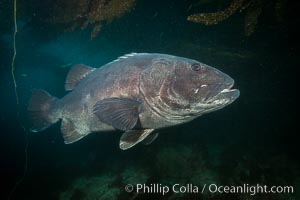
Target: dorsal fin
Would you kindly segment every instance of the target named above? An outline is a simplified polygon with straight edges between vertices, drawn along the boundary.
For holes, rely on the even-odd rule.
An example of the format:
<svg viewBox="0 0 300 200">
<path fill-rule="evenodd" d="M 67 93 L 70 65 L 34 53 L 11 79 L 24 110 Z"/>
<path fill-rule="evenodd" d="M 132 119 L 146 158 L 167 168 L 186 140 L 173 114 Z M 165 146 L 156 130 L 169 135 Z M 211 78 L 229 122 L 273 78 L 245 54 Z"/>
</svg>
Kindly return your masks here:
<svg viewBox="0 0 300 200">
<path fill-rule="evenodd" d="M 79 82 L 83 79 L 89 74 L 96 69 L 91 67 L 90 67 L 83 64 L 76 64 L 78 65 L 74 65 L 70 70 L 67 76 L 65 84 L 65 90 L 68 91 L 72 90 L 77 86 Z"/>
<path fill-rule="evenodd" d="M 111 62 L 109 63 L 111 63 L 125 59 L 136 56 L 141 55 L 145 55 L 149 53 L 128 53 L 130 54 L 126 54 L 124 55 L 119 57 Z"/>
<path fill-rule="evenodd" d="M 134 56 L 138 54 L 138 53 L 131 52 L 133 53 L 126 54 L 122 56 L 118 57 L 118 59 L 126 59 L 126 58 Z"/>
</svg>

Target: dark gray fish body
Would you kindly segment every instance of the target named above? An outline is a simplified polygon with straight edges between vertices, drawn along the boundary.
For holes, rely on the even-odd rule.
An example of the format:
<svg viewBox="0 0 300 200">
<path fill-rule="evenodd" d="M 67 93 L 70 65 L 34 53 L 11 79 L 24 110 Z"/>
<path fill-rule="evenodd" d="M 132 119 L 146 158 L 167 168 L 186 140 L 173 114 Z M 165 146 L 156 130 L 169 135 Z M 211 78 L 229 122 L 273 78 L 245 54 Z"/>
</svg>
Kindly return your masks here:
<svg viewBox="0 0 300 200">
<path fill-rule="evenodd" d="M 147 143 L 151 143 L 157 136 L 157 129 L 172 126 L 190 121 L 204 114 L 220 109 L 233 102 L 239 95 L 239 91 L 231 88 L 235 82 L 229 76 L 216 69 L 194 60 L 163 54 L 154 54 L 141 53 L 126 55 L 97 69 L 82 65 L 75 65 L 68 74 L 65 87 L 69 93 L 61 99 L 54 98 L 44 91 L 40 90 L 33 91 L 33 95 L 28 108 L 33 120 L 33 131 L 39 131 L 43 130 L 62 118 L 61 130 L 66 143 L 72 143 L 93 132 L 120 130 L 125 131 L 120 140 L 120 149 L 127 149 L 143 140 Z"/>
</svg>

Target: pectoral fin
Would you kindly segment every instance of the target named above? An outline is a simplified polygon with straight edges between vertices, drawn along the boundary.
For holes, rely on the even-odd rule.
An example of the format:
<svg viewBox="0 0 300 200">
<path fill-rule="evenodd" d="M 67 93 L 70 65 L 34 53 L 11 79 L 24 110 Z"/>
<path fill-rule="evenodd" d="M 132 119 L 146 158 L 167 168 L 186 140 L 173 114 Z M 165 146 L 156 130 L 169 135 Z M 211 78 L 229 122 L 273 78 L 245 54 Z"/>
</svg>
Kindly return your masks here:
<svg viewBox="0 0 300 200">
<path fill-rule="evenodd" d="M 120 139 L 120 143 L 119 145 L 122 150 L 125 150 L 130 148 L 140 142 L 144 140 L 150 133 L 154 131 L 154 129 L 143 129 L 139 130 L 131 130 L 124 132 Z"/>
<path fill-rule="evenodd" d="M 132 129 L 137 124 L 138 120 L 140 105 L 141 103 L 135 100 L 130 99 L 126 98 L 107 98 L 109 99 L 104 99 L 99 101 L 95 104 L 93 108 L 93 112 L 99 119 L 101 121 L 112 126 L 117 129 L 126 131 Z"/>
</svg>

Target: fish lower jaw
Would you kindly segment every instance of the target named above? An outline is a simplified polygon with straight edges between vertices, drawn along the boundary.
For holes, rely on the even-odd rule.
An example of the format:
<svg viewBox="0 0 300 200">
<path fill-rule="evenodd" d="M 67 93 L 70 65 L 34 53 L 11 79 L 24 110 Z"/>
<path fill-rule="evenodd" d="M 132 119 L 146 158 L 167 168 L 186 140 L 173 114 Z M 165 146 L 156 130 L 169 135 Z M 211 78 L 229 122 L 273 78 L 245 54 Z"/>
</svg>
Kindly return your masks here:
<svg viewBox="0 0 300 200">
<path fill-rule="evenodd" d="M 228 105 L 229 104 L 236 100 L 239 96 L 240 93 L 238 89 L 231 89 L 225 88 L 227 89 L 224 89 L 219 93 L 205 102 L 207 105 L 208 106 L 215 107 Z"/>
<path fill-rule="evenodd" d="M 227 89 L 223 89 L 219 94 L 223 93 L 234 92 L 238 90 L 236 89 L 231 89 L 225 88 Z"/>
<path fill-rule="evenodd" d="M 209 100 L 210 102 L 216 100 L 224 98 L 228 98 L 235 97 L 237 98 L 239 95 L 239 90 L 237 89 L 231 89 L 228 88 L 224 89 L 216 95 Z"/>
<path fill-rule="evenodd" d="M 232 91 L 232 89 L 224 89 L 219 93 L 224 93 Z"/>
</svg>

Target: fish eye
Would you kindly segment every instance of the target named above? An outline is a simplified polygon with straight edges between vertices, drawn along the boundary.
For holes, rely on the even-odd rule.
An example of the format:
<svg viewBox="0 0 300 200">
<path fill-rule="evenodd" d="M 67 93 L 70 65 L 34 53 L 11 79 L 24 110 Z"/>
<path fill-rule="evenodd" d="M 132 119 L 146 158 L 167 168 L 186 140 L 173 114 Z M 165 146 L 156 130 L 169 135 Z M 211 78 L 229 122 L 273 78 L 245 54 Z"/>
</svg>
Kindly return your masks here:
<svg viewBox="0 0 300 200">
<path fill-rule="evenodd" d="M 201 69 L 201 65 L 196 63 L 191 65 L 191 69 L 194 71 L 200 71 Z"/>
</svg>

